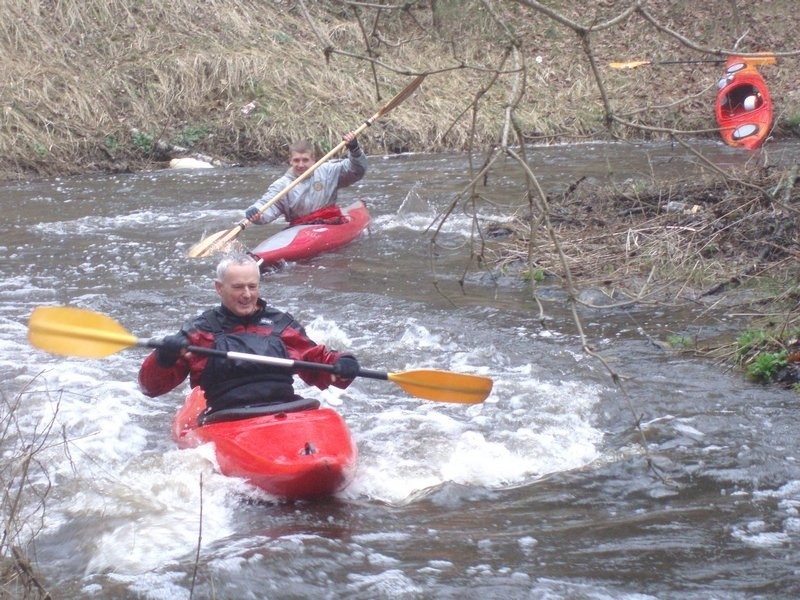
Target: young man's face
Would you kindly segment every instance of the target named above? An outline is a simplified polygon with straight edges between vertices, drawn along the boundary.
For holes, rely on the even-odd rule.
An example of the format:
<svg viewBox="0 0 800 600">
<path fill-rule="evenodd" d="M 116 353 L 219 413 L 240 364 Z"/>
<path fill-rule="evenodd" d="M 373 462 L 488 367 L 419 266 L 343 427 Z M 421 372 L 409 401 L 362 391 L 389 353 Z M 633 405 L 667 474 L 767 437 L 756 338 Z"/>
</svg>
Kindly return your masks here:
<svg viewBox="0 0 800 600">
<path fill-rule="evenodd" d="M 308 153 L 299 153 L 293 152 L 290 156 L 289 163 L 295 176 L 298 176 L 305 172 L 313 163 L 314 159 L 312 155 Z"/>
<path fill-rule="evenodd" d="M 243 264 L 241 265 L 231 265 L 227 270 L 222 280 L 215 280 L 215 287 L 223 305 L 236 315 L 241 317 L 253 314 L 256 310 L 259 293 L 260 273 L 257 264 Z"/>
</svg>

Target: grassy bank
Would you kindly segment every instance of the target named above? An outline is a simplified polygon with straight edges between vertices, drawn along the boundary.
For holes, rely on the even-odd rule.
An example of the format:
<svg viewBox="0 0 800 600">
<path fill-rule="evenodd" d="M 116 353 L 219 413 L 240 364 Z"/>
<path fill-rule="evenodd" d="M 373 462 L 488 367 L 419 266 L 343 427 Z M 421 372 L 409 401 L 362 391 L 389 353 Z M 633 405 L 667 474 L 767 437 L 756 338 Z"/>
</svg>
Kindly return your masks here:
<svg viewBox="0 0 800 600">
<path fill-rule="evenodd" d="M 328 147 L 356 126 L 409 80 L 408 73 L 432 73 L 416 97 L 364 135 L 371 153 L 480 147 L 500 142 L 509 123 L 528 141 L 567 141 L 587 138 L 664 136 L 663 132 L 632 129 L 621 122 L 714 135 L 711 114 L 719 64 L 682 64 L 615 71 L 608 62 L 633 59 L 706 59 L 715 57 L 691 48 L 636 14 L 586 35 L 569 24 L 598 25 L 624 13 L 630 2 L 548 3 L 560 11 L 556 16 L 532 2 L 435 1 L 411 3 L 403 10 L 333 1 L 310 2 L 229 0 L 212 3 L 188 0 L 174 2 L 67 0 L 53 4 L 3 0 L 0 43 L 5 61 L 1 75 L 0 178 L 152 168 L 177 155 L 204 154 L 229 165 L 281 159 L 290 140 L 307 136 Z M 793 1 L 779 0 L 744 7 L 722 0 L 685 6 L 663 0 L 645 3 L 662 27 L 680 32 L 705 49 L 730 48 L 739 37 L 742 51 L 793 50 L 798 22 Z M 777 135 L 792 134 L 800 120 L 800 93 L 796 87 L 795 58 L 787 58 L 766 72 L 778 110 Z M 609 128 L 602 95 L 620 120 Z"/>
</svg>

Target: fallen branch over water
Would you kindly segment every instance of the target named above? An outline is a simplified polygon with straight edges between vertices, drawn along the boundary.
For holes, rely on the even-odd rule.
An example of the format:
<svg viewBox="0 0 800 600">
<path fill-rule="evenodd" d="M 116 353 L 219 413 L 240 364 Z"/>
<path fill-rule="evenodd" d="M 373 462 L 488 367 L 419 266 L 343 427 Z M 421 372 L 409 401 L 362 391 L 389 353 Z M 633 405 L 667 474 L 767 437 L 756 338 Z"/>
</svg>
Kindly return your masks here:
<svg viewBox="0 0 800 600">
<path fill-rule="evenodd" d="M 520 213 L 513 222 L 497 226 L 507 235 L 487 246 L 486 262 L 504 272 L 514 272 L 546 285 L 558 285 L 576 289 L 576 301 L 588 308 L 605 309 L 635 305 L 690 307 L 730 315 L 747 312 L 749 327 L 770 329 L 777 323 L 781 324 L 771 348 L 791 354 L 800 325 L 800 202 L 796 166 L 786 170 L 753 170 L 725 180 L 681 181 L 641 188 L 641 183 L 622 188 L 579 188 L 563 197 L 550 200 L 549 216 L 550 228 Z M 737 355 L 729 343 L 706 342 L 707 351 L 716 357 Z M 559 246 L 547 243 L 555 234 Z M 767 350 L 770 345 L 761 345 L 752 352 Z M 743 364 L 754 355 L 737 358 Z M 676 329 L 687 326 L 676 322 Z"/>
</svg>

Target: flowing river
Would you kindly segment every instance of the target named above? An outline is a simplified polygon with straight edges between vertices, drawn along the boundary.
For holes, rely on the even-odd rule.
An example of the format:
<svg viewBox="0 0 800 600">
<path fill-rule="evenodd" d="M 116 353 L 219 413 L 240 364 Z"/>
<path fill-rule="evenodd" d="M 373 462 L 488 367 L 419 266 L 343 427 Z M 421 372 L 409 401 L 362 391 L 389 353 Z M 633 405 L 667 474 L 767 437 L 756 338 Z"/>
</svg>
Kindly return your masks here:
<svg viewBox="0 0 800 600">
<path fill-rule="evenodd" d="M 421 367 L 492 376 L 495 388 L 484 404 L 465 405 L 419 400 L 389 382 L 358 379 L 346 391 L 296 387 L 343 413 L 359 448 L 359 468 L 353 484 L 335 498 L 320 502 L 282 503 L 216 471 L 211 447 L 179 451 L 170 437 L 170 419 L 188 391 L 187 384 L 158 399 L 145 398 L 135 382 L 145 350 L 132 347 L 102 359 L 60 358 L 27 344 L 27 318 L 37 305 L 72 305 L 107 314 L 142 339 L 173 333 L 186 318 L 218 302 L 213 287 L 214 259 L 188 259 L 185 252 L 205 234 L 233 226 L 283 167 L 213 169 L 54 179 L 2 185 L 0 324 L 5 461 L 12 459 L 15 445 L 36 447 L 30 473 L 45 501 L 27 493 L 17 515 L 26 525 L 17 544 L 35 538 L 28 548 L 54 598 L 454 599 L 791 598 L 800 596 L 800 412 L 796 393 L 755 385 L 715 364 L 666 353 L 649 341 L 680 329 L 681 316 L 653 308 L 581 312 L 589 341 L 628 379 L 625 386 L 664 479 L 648 470 L 630 406 L 600 363 L 582 352 L 571 314 L 556 289 L 546 307 L 550 321 L 543 329 L 527 283 L 493 278 L 467 265 L 471 219 L 457 210 L 445 224 L 440 247 L 432 259 L 428 225 L 469 180 L 465 155 L 371 157 L 366 179 L 341 194 L 340 204 L 362 196 L 374 216 L 369 234 L 340 251 L 263 275 L 262 293 L 270 303 L 295 315 L 315 341 L 356 353 L 363 367 L 394 372 Z M 661 145 L 590 144 L 531 148 L 532 161 L 545 189 L 562 189 L 583 175 L 618 181 L 702 170 L 702 165 L 677 146 Z M 707 141 L 700 147 L 725 167 L 763 159 Z M 239 238 L 251 248 L 278 226 L 249 227 Z M 796 160 L 797 147 L 771 145 L 769 163 Z M 480 218 L 502 218 L 510 209 L 486 207 Z M 521 196 L 508 175 L 508 205 Z M 16 404 L 13 428 L 7 411 Z"/>
</svg>

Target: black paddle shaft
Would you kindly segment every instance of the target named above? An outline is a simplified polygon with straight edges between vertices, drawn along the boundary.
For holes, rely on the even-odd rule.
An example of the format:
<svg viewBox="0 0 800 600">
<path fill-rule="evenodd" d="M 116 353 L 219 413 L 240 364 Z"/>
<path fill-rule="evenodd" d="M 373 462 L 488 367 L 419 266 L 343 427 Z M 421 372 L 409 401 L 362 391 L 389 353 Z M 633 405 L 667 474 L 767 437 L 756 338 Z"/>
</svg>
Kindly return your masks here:
<svg viewBox="0 0 800 600">
<path fill-rule="evenodd" d="M 334 365 L 304 361 L 235 352 L 196 346 L 187 346 L 186 351 L 229 359 L 236 359 L 265 364 L 297 371 L 302 369 L 334 372 Z M 389 373 L 366 369 L 359 369 L 357 376 L 381 380 L 389 380 Z M 145 342 L 145 346 L 152 348 L 159 348 L 164 344 L 161 340 L 153 339 Z"/>
</svg>

